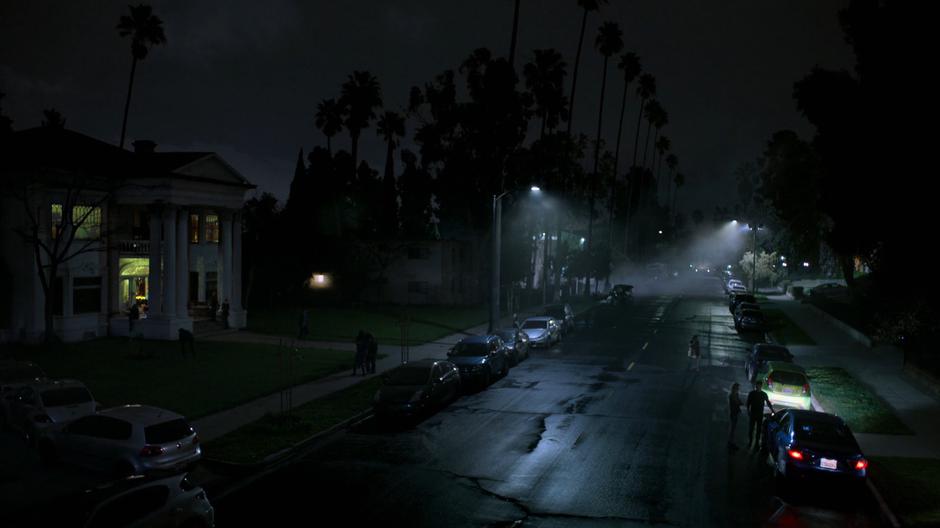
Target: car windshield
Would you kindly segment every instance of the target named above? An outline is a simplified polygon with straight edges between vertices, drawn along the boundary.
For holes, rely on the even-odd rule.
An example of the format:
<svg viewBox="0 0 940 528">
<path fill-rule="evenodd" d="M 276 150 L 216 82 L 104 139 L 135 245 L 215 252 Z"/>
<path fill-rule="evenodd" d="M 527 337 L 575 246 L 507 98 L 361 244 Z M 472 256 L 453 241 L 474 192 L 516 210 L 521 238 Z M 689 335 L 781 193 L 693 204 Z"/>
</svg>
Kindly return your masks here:
<svg viewBox="0 0 940 528">
<path fill-rule="evenodd" d="M 187 437 L 193 434 L 193 429 L 183 418 L 173 420 L 153 425 L 144 428 L 145 440 L 147 444 L 160 444 L 174 442 Z"/>
<path fill-rule="evenodd" d="M 779 384 L 797 386 L 801 386 L 806 383 L 806 379 L 804 375 L 798 372 L 782 371 L 777 370 L 771 373 L 770 380 L 775 384 Z"/>
<path fill-rule="evenodd" d="M 522 329 L 541 329 L 547 327 L 547 320 L 528 320 L 523 323 Z"/>
<path fill-rule="evenodd" d="M 790 355 L 786 349 L 776 348 L 763 348 L 759 350 L 758 355 L 759 360 L 766 361 L 789 361 Z"/>
<path fill-rule="evenodd" d="M 487 355 L 488 347 L 482 343 L 459 343 L 454 347 L 453 355 L 458 356 L 483 356 Z"/>
<path fill-rule="evenodd" d="M 816 442 L 822 444 L 847 447 L 855 447 L 855 442 L 849 429 L 844 425 L 809 419 L 806 419 L 797 421 L 794 427 L 796 439 L 803 441 Z"/>
<path fill-rule="evenodd" d="M 82 387 L 72 387 L 66 388 L 46 390 L 41 393 L 42 402 L 45 407 L 53 407 L 71 405 L 92 402 L 92 396 L 86 388 Z"/>
<path fill-rule="evenodd" d="M 426 384 L 429 377 L 428 368 L 420 367 L 400 367 L 389 372 L 384 381 L 386 385 L 406 386 L 411 385 L 422 385 Z"/>
<path fill-rule="evenodd" d="M 500 331 L 496 333 L 503 341 L 508 342 L 513 342 L 515 339 L 515 332 L 510 330 L 505 331 Z"/>
<path fill-rule="evenodd" d="M 44 377 L 43 371 L 38 367 L 34 365 L 17 365 L 13 366 L 0 368 L 0 382 L 11 382 L 22 381 Z"/>
</svg>

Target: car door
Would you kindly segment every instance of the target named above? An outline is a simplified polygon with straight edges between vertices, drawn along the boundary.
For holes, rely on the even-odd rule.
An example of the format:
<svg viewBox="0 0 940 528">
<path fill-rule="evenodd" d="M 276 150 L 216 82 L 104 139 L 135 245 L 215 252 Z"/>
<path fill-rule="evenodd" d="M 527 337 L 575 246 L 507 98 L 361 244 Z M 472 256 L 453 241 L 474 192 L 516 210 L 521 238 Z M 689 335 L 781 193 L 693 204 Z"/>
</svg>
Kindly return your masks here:
<svg viewBox="0 0 940 528">
<path fill-rule="evenodd" d="M 435 364 L 431 367 L 429 382 L 430 400 L 433 405 L 440 403 L 444 398 L 444 394 L 446 390 L 442 383 L 442 372 L 440 364 Z"/>
<path fill-rule="evenodd" d="M 447 364 L 439 364 L 442 372 L 442 380 L 443 386 L 447 388 L 448 399 L 453 399 L 458 395 L 459 385 L 459 372 L 457 368 Z"/>
</svg>

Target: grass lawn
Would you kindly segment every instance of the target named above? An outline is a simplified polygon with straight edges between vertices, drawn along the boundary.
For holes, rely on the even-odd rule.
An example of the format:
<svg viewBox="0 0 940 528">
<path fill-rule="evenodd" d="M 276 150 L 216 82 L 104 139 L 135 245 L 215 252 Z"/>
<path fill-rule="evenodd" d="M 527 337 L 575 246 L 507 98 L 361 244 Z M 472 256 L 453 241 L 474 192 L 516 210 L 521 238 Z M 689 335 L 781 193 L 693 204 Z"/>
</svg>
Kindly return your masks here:
<svg viewBox="0 0 940 528">
<path fill-rule="evenodd" d="M 783 312 L 777 309 L 761 307 L 767 322 L 777 340 L 786 345 L 816 345 L 815 341 L 808 335 Z"/>
<path fill-rule="evenodd" d="M 247 425 L 206 444 L 203 451 L 208 458 L 238 463 L 251 463 L 258 462 L 268 456 L 291 446 L 317 433 L 325 430 L 369 408 L 376 392 L 381 384 L 381 378 L 373 378 L 310 402 L 294 409 L 290 417 L 283 415 L 277 416 L 269 415 L 251 424 Z"/>
<path fill-rule="evenodd" d="M 370 332 L 383 344 L 399 343 L 401 339 L 400 307 L 388 306 L 354 308 L 338 307 L 310 307 L 308 340 L 353 341 L 360 328 Z M 429 342 L 487 321 L 488 315 L 487 307 L 482 305 L 468 307 L 428 306 L 408 306 L 408 341 L 413 345 Z M 261 333 L 295 337 L 298 331 L 299 309 L 259 309 L 252 311 L 248 319 L 249 330 Z"/>
<path fill-rule="evenodd" d="M 290 385 L 290 379 L 278 347 L 269 345 L 196 341 L 196 358 L 181 356 L 178 342 L 162 341 L 141 341 L 139 351 L 125 338 L 106 338 L 59 346 L 51 351 L 36 347 L 20 346 L 13 350 L 15 356 L 37 362 L 50 377 L 78 379 L 87 385 L 96 399 L 105 406 L 133 403 L 149 404 L 169 409 L 193 419 L 243 403 Z M 310 381 L 350 368 L 351 359 L 349 351 L 298 349 L 293 354 L 293 378 L 295 383 Z"/>
<path fill-rule="evenodd" d="M 914 434 L 897 417 L 889 406 L 868 387 L 863 384 L 842 368 L 832 367 L 813 367 L 807 369 L 814 396 L 827 411 L 839 415 L 855 432 L 864 433 L 893 434 Z"/>
<path fill-rule="evenodd" d="M 886 501 L 903 526 L 940 526 L 940 488 L 937 484 L 940 479 L 940 460 L 922 458 L 872 457 L 871 477 Z"/>
</svg>

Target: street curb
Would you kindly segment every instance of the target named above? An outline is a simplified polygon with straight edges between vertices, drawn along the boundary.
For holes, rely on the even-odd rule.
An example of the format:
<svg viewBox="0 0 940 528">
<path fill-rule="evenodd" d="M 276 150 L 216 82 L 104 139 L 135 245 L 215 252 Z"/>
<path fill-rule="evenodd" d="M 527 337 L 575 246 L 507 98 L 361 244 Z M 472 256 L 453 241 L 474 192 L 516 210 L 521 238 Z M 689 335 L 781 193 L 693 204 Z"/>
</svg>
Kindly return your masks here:
<svg viewBox="0 0 940 528">
<path fill-rule="evenodd" d="M 879 506 L 883 520 L 887 521 L 892 528 L 900 528 L 901 526 L 897 518 L 888 505 L 874 483 L 870 475 L 865 479 L 866 485 L 874 497 Z M 814 409 L 819 412 L 827 412 L 823 406 L 818 401 L 814 395 L 811 395 L 811 402 Z"/>
</svg>

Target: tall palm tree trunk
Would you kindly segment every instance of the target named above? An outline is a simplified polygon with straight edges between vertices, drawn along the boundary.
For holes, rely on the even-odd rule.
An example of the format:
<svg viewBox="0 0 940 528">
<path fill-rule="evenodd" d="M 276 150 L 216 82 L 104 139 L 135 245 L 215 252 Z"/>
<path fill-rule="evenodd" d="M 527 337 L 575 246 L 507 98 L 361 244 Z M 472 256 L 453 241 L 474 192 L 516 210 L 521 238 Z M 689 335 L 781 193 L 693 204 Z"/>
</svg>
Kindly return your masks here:
<svg viewBox="0 0 940 528">
<path fill-rule="evenodd" d="M 583 40 L 585 32 L 588 13 L 588 9 L 585 9 L 583 14 L 578 46 L 577 50 L 572 79 L 572 85 L 569 104 L 569 117 L 567 125 L 567 134 L 571 134 L 573 119 L 573 112 L 575 104 L 575 98 L 578 75 L 580 62 L 580 58 L 583 45 Z"/>
<path fill-rule="evenodd" d="M 592 247 L 592 242 L 594 211 L 598 173 L 600 144 L 602 128 L 602 122 L 606 85 L 606 75 L 608 62 L 608 58 L 605 56 L 603 69 L 602 82 L 596 138 L 594 152 L 594 158 L 589 203 L 589 218 L 587 244 L 587 248 L 590 253 Z"/>
<path fill-rule="evenodd" d="M 648 122 L 648 127 L 645 142 L 643 162 L 643 168 L 650 168 L 647 164 L 647 156 L 652 127 L 652 121 Z"/>
<path fill-rule="evenodd" d="M 619 164 L 620 148 L 626 101 L 629 84 L 625 82 L 624 90 L 622 95 L 621 110 L 618 125 L 618 129 L 614 157 L 614 168 L 613 183 L 611 186 L 610 197 L 608 207 L 608 247 L 612 248 L 612 236 L 614 204 L 616 183 L 619 178 Z"/>
<path fill-rule="evenodd" d="M 130 76 L 128 89 L 122 122 L 122 126 L 119 147 L 123 149 L 126 135 L 126 127 L 128 116 L 136 68 L 137 58 L 132 53 L 132 66 Z"/>
<path fill-rule="evenodd" d="M 509 57 L 509 63 L 510 67 L 514 67 L 514 59 L 517 43 L 518 27 L 520 3 L 521 0 L 515 0 L 514 14 L 510 48 Z"/>
<path fill-rule="evenodd" d="M 645 105 L 646 98 L 643 98 L 639 108 L 637 124 L 635 136 L 635 142 L 634 146 L 632 166 L 636 166 L 638 154 L 638 142 L 643 112 Z"/>
</svg>

